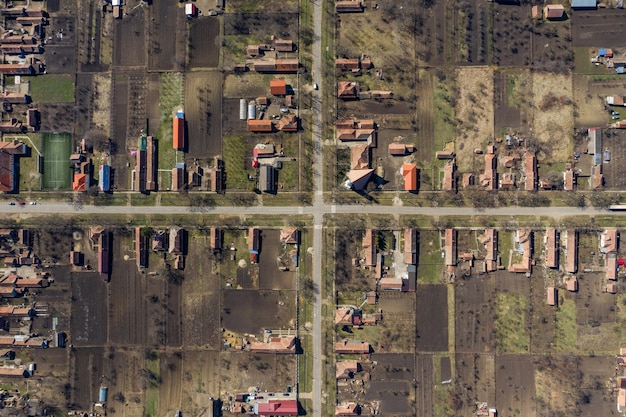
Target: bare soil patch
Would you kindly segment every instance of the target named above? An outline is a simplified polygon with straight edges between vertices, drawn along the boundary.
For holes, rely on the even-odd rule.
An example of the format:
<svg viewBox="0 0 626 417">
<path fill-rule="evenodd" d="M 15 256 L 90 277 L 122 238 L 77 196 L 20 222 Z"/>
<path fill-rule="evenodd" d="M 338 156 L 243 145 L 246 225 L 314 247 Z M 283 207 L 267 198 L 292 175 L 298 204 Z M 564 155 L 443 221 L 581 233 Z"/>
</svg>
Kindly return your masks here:
<svg viewBox="0 0 626 417">
<path fill-rule="evenodd" d="M 572 45 L 578 46 L 600 47 L 606 45 L 611 47 L 626 46 L 626 23 L 625 25 L 626 10 L 614 8 L 609 9 L 587 10 L 578 10 L 570 12 L 572 27 Z"/>
<path fill-rule="evenodd" d="M 188 262 L 185 271 L 185 279 L 181 287 L 182 295 L 182 307 L 184 314 L 184 319 L 182 324 L 183 346 L 202 346 L 214 349 L 219 349 L 220 343 L 219 332 L 220 278 L 214 267 L 215 258 L 207 253 L 208 241 L 207 237 L 203 235 L 190 234 L 188 249 L 188 259 L 194 259 L 194 262 Z"/>
<path fill-rule="evenodd" d="M 105 344 L 107 340 L 107 323 L 108 319 L 107 308 L 107 284 L 101 280 L 99 274 L 95 272 L 76 272 L 71 274 L 72 311 L 70 328 L 72 337 L 72 343 L 77 346 L 101 346 Z"/>
<path fill-rule="evenodd" d="M 417 320 L 416 351 L 422 352 L 433 351 L 448 351 L 448 289 L 446 285 L 418 285 L 417 294 Z"/>
<path fill-rule="evenodd" d="M 502 4 L 493 2 L 493 49 L 494 53 L 493 64 L 504 67 L 519 67 L 530 65 L 532 24 L 530 20 L 530 8 L 526 5 L 518 4 L 520 5 Z"/>
<path fill-rule="evenodd" d="M 222 295 L 223 299 L 222 312 L 222 326 L 234 332 L 255 334 L 260 336 L 264 329 L 294 328 L 295 322 L 294 310 L 295 300 L 295 293 L 291 291 L 267 291 L 245 290 L 223 290 Z"/>
<path fill-rule="evenodd" d="M 103 348 L 78 348 L 73 351 L 71 356 L 72 376 L 72 387 L 70 401 L 80 409 L 87 411 L 98 398 L 101 379 L 103 368 Z"/>
<path fill-rule="evenodd" d="M 576 306 L 577 314 L 576 319 L 578 324 L 595 326 L 600 323 L 611 323 L 616 321 L 616 300 L 615 295 L 604 292 L 605 277 L 604 273 L 585 273 L 583 279 L 579 279 L 579 291 L 576 298 Z"/>
<path fill-rule="evenodd" d="M 419 417 L 430 417 L 434 415 L 434 407 L 433 388 L 439 381 L 434 381 L 433 357 L 430 355 L 425 355 L 417 354 L 415 360 L 416 365 L 415 368 L 416 371 L 415 376 L 417 386 L 416 391 L 416 403 L 415 408 Z"/>
<path fill-rule="evenodd" d="M 496 408 L 503 413 L 509 413 L 531 417 L 535 416 L 535 408 L 533 404 L 533 400 L 535 391 L 534 382 L 534 359 L 526 355 L 497 355 L 495 363 Z"/>
<path fill-rule="evenodd" d="M 494 139 L 494 91 L 493 70 L 488 67 L 480 67 L 470 68 L 466 67 L 456 69 L 455 73 L 458 91 L 456 110 L 457 128 L 457 139 L 456 143 L 457 163 L 460 171 L 471 171 L 473 157 L 474 148 L 481 148 Z"/>
<path fill-rule="evenodd" d="M 495 280 L 493 276 L 482 276 L 482 277 L 465 281 L 460 285 L 455 287 L 455 298 L 456 302 L 455 309 L 455 326 L 456 352 L 493 352 L 495 345 L 493 330 L 494 326 Z"/>
<path fill-rule="evenodd" d="M 147 54 L 146 42 L 144 26 L 145 24 L 145 8 L 140 7 L 122 19 L 116 19 L 114 26 L 113 65 L 118 66 L 142 66 L 146 64 Z M 166 34 L 171 37 L 171 33 L 166 31 L 162 31 Z M 172 2 L 166 2 L 165 4 L 175 4 Z M 128 52 L 133 50 L 133 54 Z"/>
<path fill-rule="evenodd" d="M 538 148 L 546 155 L 546 159 L 556 162 L 567 161 L 572 153 L 573 144 L 571 138 L 574 126 L 573 107 L 573 96 L 572 75 L 553 74 L 536 72 L 533 75 L 533 100 L 535 108 L 533 114 L 533 129 Z"/>
<path fill-rule="evenodd" d="M 616 94 L 616 89 L 623 89 L 623 83 L 599 82 L 592 82 L 587 75 L 573 74 L 573 87 L 574 99 L 576 104 L 575 125 L 576 128 L 586 128 L 604 125 L 608 118 L 608 113 L 604 111 L 603 101 L 605 96 L 604 90 L 601 86 L 613 84 L 615 89 L 606 92 L 606 94 Z"/>
<path fill-rule="evenodd" d="M 296 381 L 295 368 L 295 355 L 283 355 L 242 352 L 222 352 L 220 356 L 221 362 L 221 376 L 220 391 L 229 394 L 247 392 L 249 387 L 258 387 L 261 391 L 276 392 L 285 392 L 288 385 L 293 387 Z"/>
<path fill-rule="evenodd" d="M 260 257 L 259 268 L 259 289 L 284 290 L 294 290 L 296 283 L 296 275 L 295 271 L 279 271 L 278 259 L 281 255 L 283 251 L 282 244 L 280 241 L 280 230 L 274 229 L 264 229 L 262 233 L 263 243 L 263 256 Z"/>
<path fill-rule="evenodd" d="M 619 129 L 603 130 L 603 148 L 608 149 L 611 154 L 611 161 L 603 164 L 603 173 L 605 177 L 605 188 L 613 190 L 622 190 L 626 189 L 626 166 L 619 162 L 626 160 L 621 158 L 626 158 L 626 148 L 622 145 L 626 139 L 626 132 Z"/>
<path fill-rule="evenodd" d="M 187 130 L 188 153 L 190 158 L 206 158 L 222 154 L 222 122 L 221 118 L 222 112 L 222 76 L 220 72 L 188 72 L 185 78 L 185 115 Z"/>
<path fill-rule="evenodd" d="M 570 21 L 560 21 L 556 22 L 538 21 L 534 25 L 532 44 L 533 46 L 531 62 L 532 68 L 537 71 L 545 71 L 566 74 L 574 67 L 574 59 L 571 38 L 572 34 Z"/>
<path fill-rule="evenodd" d="M 189 68 L 217 67 L 219 63 L 220 49 L 221 45 L 219 36 L 220 26 L 220 21 L 213 17 L 199 17 L 190 23 L 189 34 Z"/>
<path fill-rule="evenodd" d="M 140 274 L 134 261 L 123 261 L 124 250 L 129 250 L 131 238 L 129 235 L 122 237 L 116 234 L 113 238 L 113 258 L 117 262 L 113 262 L 110 286 L 109 313 L 109 342 L 122 344 L 126 346 L 140 345 L 145 346 L 149 341 L 147 327 L 147 306 L 145 277 Z M 124 246 L 123 241 L 128 242 Z"/>
<path fill-rule="evenodd" d="M 455 361 L 456 369 L 455 392 L 459 400 L 460 410 L 460 415 L 470 415 L 476 411 L 476 402 L 486 402 L 494 405 L 496 388 L 495 383 L 495 360 L 494 355 L 488 354 L 465 354 L 457 353 Z"/>
<path fill-rule="evenodd" d="M 147 48 L 145 43 L 141 46 L 148 54 L 148 64 L 150 69 L 177 71 L 181 70 L 185 63 L 187 35 L 186 19 L 182 9 L 177 2 L 171 2 L 155 2 L 150 7 L 150 19 L 148 32 L 150 41 Z M 144 10 L 144 8 L 139 8 L 139 10 Z"/>
</svg>

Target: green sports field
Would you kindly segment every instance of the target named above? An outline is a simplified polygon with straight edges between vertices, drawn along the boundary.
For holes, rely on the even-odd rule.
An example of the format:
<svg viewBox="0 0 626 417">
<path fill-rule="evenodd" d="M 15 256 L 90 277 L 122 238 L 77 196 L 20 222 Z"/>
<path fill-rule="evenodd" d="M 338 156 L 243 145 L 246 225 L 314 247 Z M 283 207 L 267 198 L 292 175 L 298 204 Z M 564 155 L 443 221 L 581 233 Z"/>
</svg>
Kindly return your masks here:
<svg viewBox="0 0 626 417">
<path fill-rule="evenodd" d="M 69 160 L 72 144 L 72 135 L 69 133 L 47 133 L 43 135 L 43 152 L 44 161 L 43 188 L 49 190 L 66 190 L 71 188 L 71 164 Z"/>
</svg>

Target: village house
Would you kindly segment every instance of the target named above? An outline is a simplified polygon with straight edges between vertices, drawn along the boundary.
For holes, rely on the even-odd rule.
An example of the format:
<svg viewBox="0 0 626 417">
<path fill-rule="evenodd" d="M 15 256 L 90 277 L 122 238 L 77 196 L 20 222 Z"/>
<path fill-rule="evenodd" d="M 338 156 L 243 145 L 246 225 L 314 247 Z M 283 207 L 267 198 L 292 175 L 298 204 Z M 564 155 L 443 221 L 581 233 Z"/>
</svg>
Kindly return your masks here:
<svg viewBox="0 0 626 417">
<path fill-rule="evenodd" d="M 364 11 L 364 7 L 361 1 L 356 0 L 352 0 L 342 1 L 344 0 L 335 2 L 335 11 L 338 13 L 347 13 L 362 12 Z"/>
<path fill-rule="evenodd" d="M 442 189 L 446 191 L 456 191 L 456 185 L 455 176 L 456 166 L 453 160 L 449 160 L 444 167 L 444 175 L 443 180 Z"/>
<path fill-rule="evenodd" d="M 577 273 L 578 241 L 578 235 L 577 231 L 573 229 L 569 229 L 566 233 L 566 272 L 571 273 Z"/>
<path fill-rule="evenodd" d="M 367 185 L 374 171 L 375 170 L 371 168 L 369 169 L 351 170 L 346 174 L 347 178 L 346 185 L 351 189 L 357 191 L 363 190 Z"/>
<path fill-rule="evenodd" d="M 285 96 L 287 93 L 287 85 L 285 80 L 283 79 L 276 79 L 274 80 L 270 80 L 270 93 L 275 96 Z"/>
<path fill-rule="evenodd" d="M 559 20 L 563 19 L 565 15 L 565 11 L 563 5 L 559 4 L 549 4 L 544 7 L 544 17 L 548 20 Z"/>
<path fill-rule="evenodd" d="M 557 306 L 558 302 L 558 292 L 557 288 L 553 287 L 547 287 L 547 304 L 551 306 Z"/>
<path fill-rule="evenodd" d="M 253 406 L 254 414 L 261 416 L 295 416 L 299 415 L 299 409 L 297 400 L 293 399 L 268 399 L 267 402 L 261 401 L 257 401 Z"/>
<path fill-rule="evenodd" d="M 498 187 L 498 181 L 496 168 L 497 166 L 497 158 L 495 154 L 495 147 L 489 146 L 486 154 L 485 155 L 485 166 L 484 173 L 479 176 L 481 186 L 490 191 L 496 190 Z"/>
<path fill-rule="evenodd" d="M 604 182 L 603 165 L 599 164 L 601 165 L 596 165 L 592 167 L 591 184 L 593 189 L 596 190 L 600 189 L 604 186 Z"/>
<path fill-rule="evenodd" d="M 222 251 L 223 247 L 223 230 L 218 228 L 212 227 L 210 230 L 210 235 L 209 244 L 211 251 L 217 252 Z"/>
<path fill-rule="evenodd" d="M 295 336 L 273 336 L 269 338 L 268 342 L 253 342 L 249 344 L 248 351 L 255 353 L 265 353 L 288 354 L 293 354 L 297 353 L 297 340 Z"/>
<path fill-rule="evenodd" d="M 260 244 L 260 229 L 254 228 L 248 228 L 248 247 L 250 254 L 250 263 L 254 264 L 258 263 L 259 250 Z"/>
<path fill-rule="evenodd" d="M 574 276 L 566 280 L 566 287 L 567 291 L 573 292 L 577 292 L 578 290 L 578 281 L 576 276 Z"/>
<path fill-rule="evenodd" d="M 368 228 L 365 232 L 362 242 L 362 247 L 364 251 L 364 266 L 376 266 L 377 259 L 376 258 L 377 245 L 376 244 L 376 235 L 372 229 Z"/>
<path fill-rule="evenodd" d="M 342 81 L 337 82 L 337 98 L 344 100 L 355 100 L 359 98 L 359 93 L 360 91 L 358 82 Z"/>
<path fill-rule="evenodd" d="M 336 379 L 350 379 L 354 378 L 354 374 L 361 371 L 361 365 L 356 361 L 337 361 L 336 366 L 335 364 L 336 370 L 335 375 Z"/>
<path fill-rule="evenodd" d="M 548 228 L 545 233 L 545 241 L 544 239 L 546 254 L 546 267 L 551 268 L 559 268 L 559 233 L 556 229 L 552 228 Z"/>
<path fill-rule="evenodd" d="M 282 39 L 278 38 L 273 35 L 271 37 L 271 43 L 274 50 L 278 52 L 292 52 L 295 50 L 295 46 L 292 40 L 288 39 Z"/>
<path fill-rule="evenodd" d="M 18 177 L 16 169 L 17 160 L 21 156 L 26 155 L 27 151 L 26 145 L 19 141 L 15 140 L 10 142 L 0 142 L 0 191 L 12 193 L 17 190 Z"/>
<path fill-rule="evenodd" d="M 361 318 L 361 312 L 351 307 L 338 307 L 335 312 L 335 325 L 343 326 L 344 325 L 353 326 L 357 326 L 363 324 Z"/>
<path fill-rule="evenodd" d="M 359 405 L 355 402 L 345 402 L 347 403 L 342 403 L 336 406 L 335 412 L 335 416 L 344 416 L 342 417 L 351 416 L 356 416 L 360 415 L 361 410 Z"/>
<path fill-rule="evenodd" d="M 522 258 L 521 262 L 511 265 L 507 270 L 511 272 L 522 273 L 531 273 L 532 259 L 533 237 L 533 231 L 526 229 L 519 229 L 516 234 L 516 243 L 518 247 L 518 251 L 521 252 Z"/>
<path fill-rule="evenodd" d="M 417 264 L 418 235 L 418 230 L 413 228 L 404 229 L 404 260 L 405 264 L 409 265 L 413 265 Z"/>
<path fill-rule="evenodd" d="M 257 133 L 258 132 L 268 133 L 269 132 L 273 132 L 274 126 L 271 120 L 263 120 L 251 119 L 247 121 L 247 126 L 249 131 Z"/>
<path fill-rule="evenodd" d="M 619 234 L 616 228 L 606 229 L 601 235 L 600 238 L 600 249 L 599 247 L 600 252 L 606 254 L 615 253 L 618 251 L 619 243 Z"/>
<path fill-rule="evenodd" d="M 374 121 L 370 119 L 366 119 L 362 120 L 338 120 L 336 123 L 336 138 L 342 142 L 353 141 L 365 141 L 370 147 L 376 147 L 376 126 Z"/>
<path fill-rule="evenodd" d="M 289 244 L 298 245 L 300 238 L 300 232 L 297 228 L 293 227 L 288 227 L 281 229 L 281 230 L 279 239 L 281 243 L 285 244 Z"/>
<path fill-rule="evenodd" d="M 342 341 L 335 343 L 335 352 L 338 354 L 369 354 L 371 350 L 370 343 L 353 340 L 342 340 Z"/>
<path fill-rule="evenodd" d="M 417 168 L 416 164 L 402 164 L 402 175 L 404 178 L 404 187 L 405 191 L 413 192 L 417 191 L 418 187 Z"/>
<path fill-rule="evenodd" d="M 567 164 L 566 169 L 563 174 L 564 188 L 562 188 L 566 191 L 574 191 L 576 184 L 576 173 L 572 168 L 571 164 Z"/>
<path fill-rule="evenodd" d="M 371 148 L 366 144 L 359 144 L 361 145 L 352 146 L 351 149 L 351 165 L 350 163 L 351 170 L 357 170 L 368 169 L 370 165 L 371 153 Z"/>
<path fill-rule="evenodd" d="M 455 266 L 457 263 L 457 231 L 454 229 L 445 229 L 445 266 Z"/>
<path fill-rule="evenodd" d="M 525 179 L 525 191 L 537 191 L 537 159 L 535 153 L 527 151 L 525 155 L 524 165 Z"/>
<path fill-rule="evenodd" d="M 411 144 L 409 145 L 395 142 L 388 145 L 388 152 L 390 156 L 405 156 L 410 154 L 415 151 L 415 147 Z"/>
<path fill-rule="evenodd" d="M 297 73 L 299 69 L 299 61 L 296 59 L 278 59 L 274 60 L 257 60 L 253 62 L 253 67 L 256 72 L 265 73 Z"/>
<path fill-rule="evenodd" d="M 143 229 L 140 227 L 135 227 L 135 255 L 138 268 L 146 268 L 148 265 L 148 242 L 147 244 L 148 237 L 143 233 Z"/>
<path fill-rule="evenodd" d="M 498 246 L 498 234 L 497 230 L 493 228 L 485 229 L 485 234 L 481 237 L 481 242 L 485 247 L 486 251 L 485 260 L 485 272 L 493 272 L 497 270 L 497 264 L 498 256 L 497 258 Z"/>
<path fill-rule="evenodd" d="M 293 114 L 284 115 L 280 120 L 278 124 L 278 130 L 286 132 L 298 132 L 298 118 Z"/>
</svg>

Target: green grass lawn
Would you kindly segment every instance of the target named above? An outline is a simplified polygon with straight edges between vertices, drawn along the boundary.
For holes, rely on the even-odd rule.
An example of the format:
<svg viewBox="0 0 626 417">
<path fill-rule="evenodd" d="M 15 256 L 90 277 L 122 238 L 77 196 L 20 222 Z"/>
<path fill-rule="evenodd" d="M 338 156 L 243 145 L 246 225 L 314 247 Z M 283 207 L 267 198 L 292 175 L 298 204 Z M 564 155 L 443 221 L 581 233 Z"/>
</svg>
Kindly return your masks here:
<svg viewBox="0 0 626 417">
<path fill-rule="evenodd" d="M 574 300 L 563 299 L 563 302 L 560 304 L 556 313 L 556 330 L 555 345 L 557 353 L 562 353 L 577 352 L 577 346 L 576 306 Z"/>
<path fill-rule="evenodd" d="M 454 110 L 450 103 L 454 93 L 453 93 L 448 83 L 452 81 L 440 81 L 437 77 L 433 77 L 434 85 L 435 124 L 434 147 L 437 151 L 444 149 L 446 143 L 454 141 L 455 135 L 455 130 L 453 125 L 454 117 Z M 445 161 L 438 160 L 433 156 L 433 164 L 438 167 L 443 167 Z"/>
<path fill-rule="evenodd" d="M 591 62 L 590 48 L 586 47 L 573 47 L 574 53 L 574 72 L 578 74 L 603 75 L 614 75 L 613 69 L 607 69 L 605 65 L 602 63 L 596 66 L 595 64 Z"/>
<path fill-rule="evenodd" d="M 157 135 L 158 141 L 158 167 L 161 169 L 172 169 L 177 161 L 182 161 L 182 155 L 177 155 L 177 151 L 172 146 L 172 121 L 175 111 L 184 105 L 184 81 L 182 73 L 162 73 L 160 81 L 160 101 L 161 115 L 159 129 Z M 169 188 L 170 184 L 163 184 L 164 188 Z"/>
<path fill-rule="evenodd" d="M 441 251 L 439 239 L 439 232 L 430 230 L 421 230 L 419 237 L 419 254 L 417 275 L 419 284 L 437 283 L 441 283 L 442 278 L 441 271 L 443 263 L 443 259 L 441 256 Z"/>
<path fill-rule="evenodd" d="M 74 102 L 74 83 L 72 77 L 67 74 L 48 74 L 30 77 L 22 77 L 23 81 L 28 81 L 30 84 L 29 93 L 33 101 L 45 103 Z"/>
<path fill-rule="evenodd" d="M 157 383 L 153 383 L 156 381 L 149 380 L 147 385 L 146 392 L 146 396 L 145 415 L 148 417 L 156 417 L 158 413 L 159 388 Z M 158 381 L 160 377 L 159 375 L 160 367 L 160 362 L 158 358 L 146 360 L 146 368 L 149 374 L 154 376 Z"/>
<path fill-rule="evenodd" d="M 252 182 L 248 180 L 248 170 L 243 168 L 245 153 L 246 155 L 246 149 L 244 137 L 240 135 L 223 138 L 223 152 L 225 168 L 227 180 L 227 188 L 234 190 L 250 190 Z"/>
<path fill-rule="evenodd" d="M 519 294 L 507 293 L 500 293 L 496 295 L 496 313 L 495 320 L 496 342 L 496 348 L 499 353 L 523 353 L 528 352 L 529 346 L 529 336 L 526 324 L 526 311 L 528 304 L 528 298 Z"/>
<path fill-rule="evenodd" d="M 42 151 L 44 158 L 44 165 L 43 188 L 55 190 L 70 189 L 72 178 L 71 165 L 69 159 L 71 153 L 72 141 L 72 135 L 69 133 L 47 133 L 43 135 Z"/>
</svg>

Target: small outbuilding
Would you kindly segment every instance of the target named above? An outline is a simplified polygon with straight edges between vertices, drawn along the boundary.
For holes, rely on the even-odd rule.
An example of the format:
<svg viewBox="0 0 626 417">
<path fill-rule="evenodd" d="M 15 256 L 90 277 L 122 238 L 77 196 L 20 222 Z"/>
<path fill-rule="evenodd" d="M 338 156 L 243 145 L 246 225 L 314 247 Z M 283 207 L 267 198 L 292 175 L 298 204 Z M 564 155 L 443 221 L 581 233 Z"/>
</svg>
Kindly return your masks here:
<svg viewBox="0 0 626 417">
<path fill-rule="evenodd" d="M 547 304 L 551 306 L 557 306 L 558 302 L 558 293 L 557 288 L 553 287 L 548 287 L 547 290 Z"/>
<path fill-rule="evenodd" d="M 544 9 L 544 17 L 548 20 L 560 20 L 564 18 L 565 16 L 565 11 L 563 5 L 559 4 L 549 4 L 551 5 L 546 5 Z"/>
</svg>

